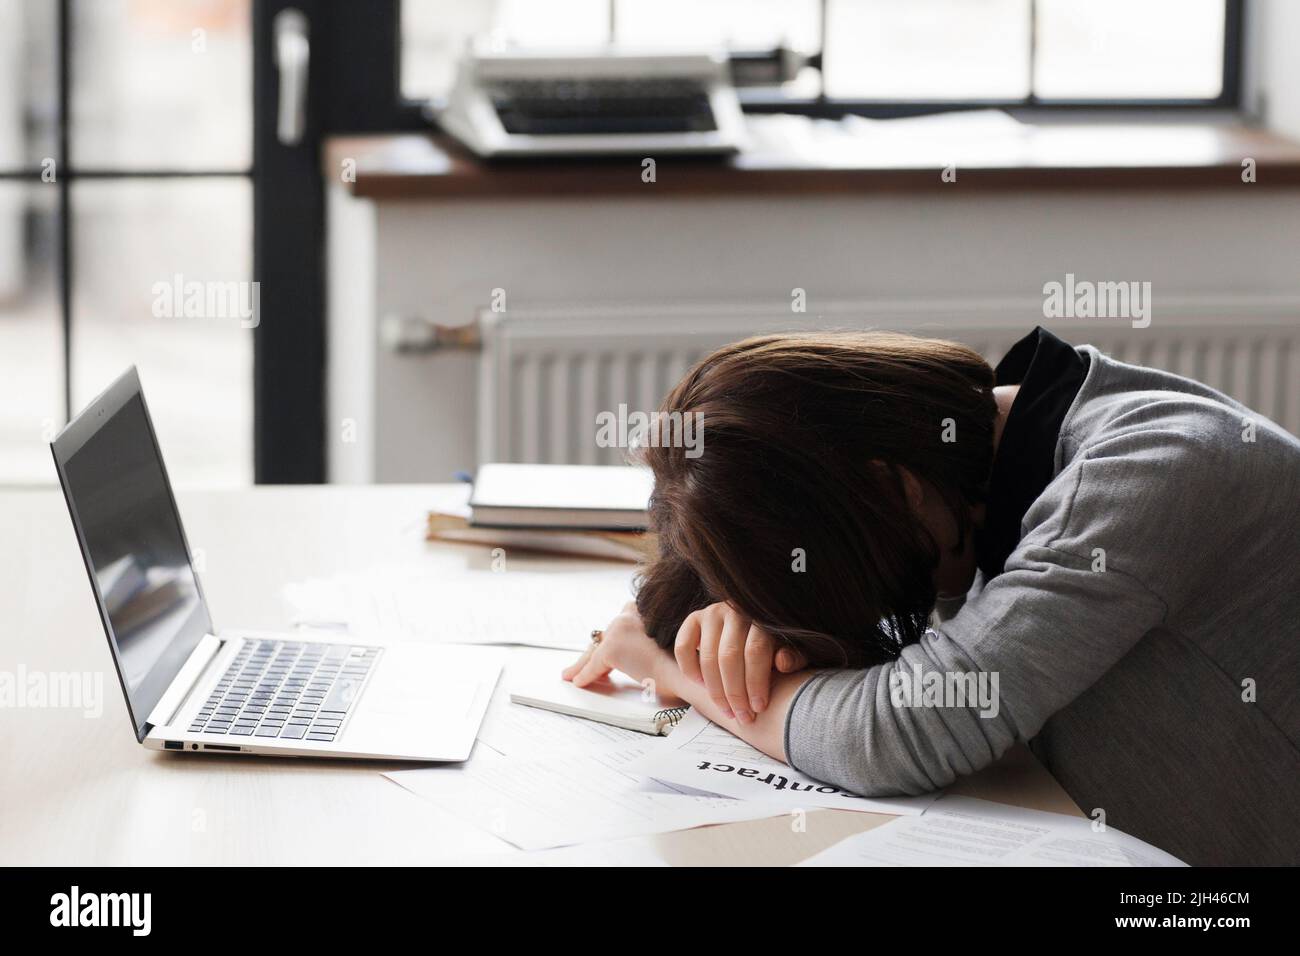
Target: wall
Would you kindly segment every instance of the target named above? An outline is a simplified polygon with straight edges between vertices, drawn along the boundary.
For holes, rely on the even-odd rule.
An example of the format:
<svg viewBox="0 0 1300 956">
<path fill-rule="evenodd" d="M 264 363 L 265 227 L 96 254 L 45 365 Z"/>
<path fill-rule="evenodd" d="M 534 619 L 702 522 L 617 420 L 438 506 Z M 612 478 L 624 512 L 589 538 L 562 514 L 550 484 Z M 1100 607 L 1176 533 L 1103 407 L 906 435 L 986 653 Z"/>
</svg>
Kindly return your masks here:
<svg viewBox="0 0 1300 956">
<path fill-rule="evenodd" d="M 369 317 L 350 299 L 347 327 L 374 345 L 378 316 L 416 315 L 444 322 L 466 322 L 489 303 L 492 288 L 505 289 L 509 309 L 684 303 L 788 305 L 793 287 L 806 289 L 809 313 L 816 315 L 819 301 L 922 305 L 980 311 L 1013 310 L 1027 328 L 1042 320 L 1042 286 L 1069 273 L 1098 281 L 1136 280 L 1152 282 L 1157 322 L 1176 321 L 1179 308 L 1221 314 L 1226 323 L 1280 308 L 1300 311 L 1300 190 L 1281 192 L 1243 185 L 1238 189 L 1160 193 L 1059 193 L 694 200 L 389 202 L 377 203 L 374 306 Z M 349 481 L 368 473 L 377 481 L 446 481 L 454 471 L 474 468 L 477 358 L 473 353 L 402 355 L 374 346 L 373 406 L 352 409 L 349 417 L 373 422 L 374 468 L 334 474 Z M 346 357 L 331 343 L 332 380 L 342 385 L 368 352 L 353 345 Z M 351 270 L 359 257 L 339 251 L 333 261 Z"/>
</svg>

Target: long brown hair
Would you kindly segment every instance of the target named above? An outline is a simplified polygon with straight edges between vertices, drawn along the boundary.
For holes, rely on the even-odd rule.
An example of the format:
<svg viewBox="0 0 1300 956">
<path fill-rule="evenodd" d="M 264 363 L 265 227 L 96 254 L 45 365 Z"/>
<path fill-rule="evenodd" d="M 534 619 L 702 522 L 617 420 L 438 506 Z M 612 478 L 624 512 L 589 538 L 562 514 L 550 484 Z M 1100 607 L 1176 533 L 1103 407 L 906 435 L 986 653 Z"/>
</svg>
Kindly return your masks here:
<svg viewBox="0 0 1300 956">
<path fill-rule="evenodd" d="M 660 412 L 702 415 L 702 450 L 651 445 L 640 452 L 655 475 L 650 521 L 658 539 L 658 555 L 642 570 L 637 603 L 649 634 L 668 648 L 687 613 L 726 599 L 779 640 L 801 650 L 815 666 L 866 666 L 892 657 L 923 633 L 936 598 L 933 580 L 939 549 L 907 506 L 900 466 L 934 488 L 956 518 L 962 537 L 970 533 L 968 507 L 982 500 L 993 461 L 994 372 L 978 353 L 959 344 L 873 330 L 763 335 L 721 348 L 696 365 L 665 399 Z"/>
</svg>

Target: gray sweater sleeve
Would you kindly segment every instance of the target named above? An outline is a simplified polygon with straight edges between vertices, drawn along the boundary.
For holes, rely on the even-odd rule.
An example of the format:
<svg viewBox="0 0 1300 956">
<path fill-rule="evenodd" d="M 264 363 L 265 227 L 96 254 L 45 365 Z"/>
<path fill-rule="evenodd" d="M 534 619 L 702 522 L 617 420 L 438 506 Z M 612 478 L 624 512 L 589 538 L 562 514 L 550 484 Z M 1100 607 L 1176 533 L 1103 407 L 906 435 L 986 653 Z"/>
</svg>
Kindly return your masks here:
<svg viewBox="0 0 1300 956">
<path fill-rule="evenodd" d="M 971 773 L 993 762 L 1015 742 L 1031 739 L 1048 718 L 1081 694 L 1165 617 L 1166 603 L 1138 579 L 1115 565 L 1100 565 L 1092 547 L 1110 537 L 1100 512 L 1095 525 L 1089 521 L 1089 507 L 1114 509 L 1109 494 L 1080 505 L 1073 493 L 1079 475 L 1061 476 L 1031 510 L 1033 528 L 1007 562 L 1005 569 L 953 617 L 927 633 L 920 642 L 904 649 L 899 660 L 865 670 L 824 672 L 807 681 L 791 704 L 785 727 L 786 754 L 791 766 L 815 778 L 869 796 L 917 794 L 948 785 L 956 776 Z M 968 692 L 964 702 L 953 695 L 937 701 L 923 689 L 935 683 Z"/>
</svg>

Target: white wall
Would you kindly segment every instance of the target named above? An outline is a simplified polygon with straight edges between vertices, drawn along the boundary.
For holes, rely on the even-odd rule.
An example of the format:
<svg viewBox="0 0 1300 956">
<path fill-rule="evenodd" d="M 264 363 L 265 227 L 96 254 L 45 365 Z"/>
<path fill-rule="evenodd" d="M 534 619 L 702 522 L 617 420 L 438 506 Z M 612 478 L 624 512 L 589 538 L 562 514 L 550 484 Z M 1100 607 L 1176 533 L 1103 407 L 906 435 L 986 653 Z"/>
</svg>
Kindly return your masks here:
<svg viewBox="0 0 1300 956">
<path fill-rule="evenodd" d="M 967 311 L 1015 313 L 1027 329 L 1042 319 L 1042 284 L 1072 273 L 1091 280 L 1151 281 L 1162 322 L 1176 321 L 1180 310 L 1221 315 L 1225 323 L 1242 322 L 1263 310 L 1300 309 L 1300 190 L 1241 190 L 1146 192 L 1037 192 L 1030 194 L 732 198 L 728 199 L 379 202 L 375 210 L 373 273 L 352 296 L 331 300 L 331 414 L 367 423 L 360 442 L 337 450 L 349 457 L 374 451 L 374 463 L 330 459 L 333 480 L 446 481 L 453 471 L 475 466 L 476 354 L 397 355 L 378 343 L 378 319 L 385 315 L 415 316 L 449 324 L 465 323 L 488 304 L 492 288 L 507 290 L 510 311 L 597 306 L 660 307 L 670 305 L 788 307 L 793 287 L 806 289 L 811 314 L 832 300 L 875 305 L 945 302 Z M 367 257 L 351 243 L 331 243 L 331 268 L 356 273 Z M 372 384 L 358 391 L 358 377 Z"/>
</svg>

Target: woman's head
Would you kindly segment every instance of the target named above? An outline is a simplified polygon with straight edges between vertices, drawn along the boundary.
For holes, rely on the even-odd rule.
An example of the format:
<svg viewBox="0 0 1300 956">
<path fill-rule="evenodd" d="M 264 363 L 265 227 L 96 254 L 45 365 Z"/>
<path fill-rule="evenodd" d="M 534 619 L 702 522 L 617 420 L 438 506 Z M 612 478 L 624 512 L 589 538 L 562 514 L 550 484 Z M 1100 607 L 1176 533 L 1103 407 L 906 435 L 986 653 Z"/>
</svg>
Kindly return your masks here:
<svg viewBox="0 0 1300 956">
<path fill-rule="evenodd" d="M 656 479 L 650 521 L 658 535 L 659 553 L 643 572 L 637 603 L 648 630 L 663 646 L 670 646 L 686 613 L 716 601 L 727 600 L 777 638 L 802 650 L 812 664 L 865 666 L 891 657 L 922 634 L 936 595 L 936 574 L 946 557 L 969 552 L 971 510 L 981 502 L 992 463 L 995 412 L 993 369 L 974 351 L 958 344 L 883 332 L 828 332 L 761 336 L 724 347 L 700 362 L 667 396 L 661 411 L 702 416 L 702 450 L 651 446 L 642 452 Z"/>
</svg>

